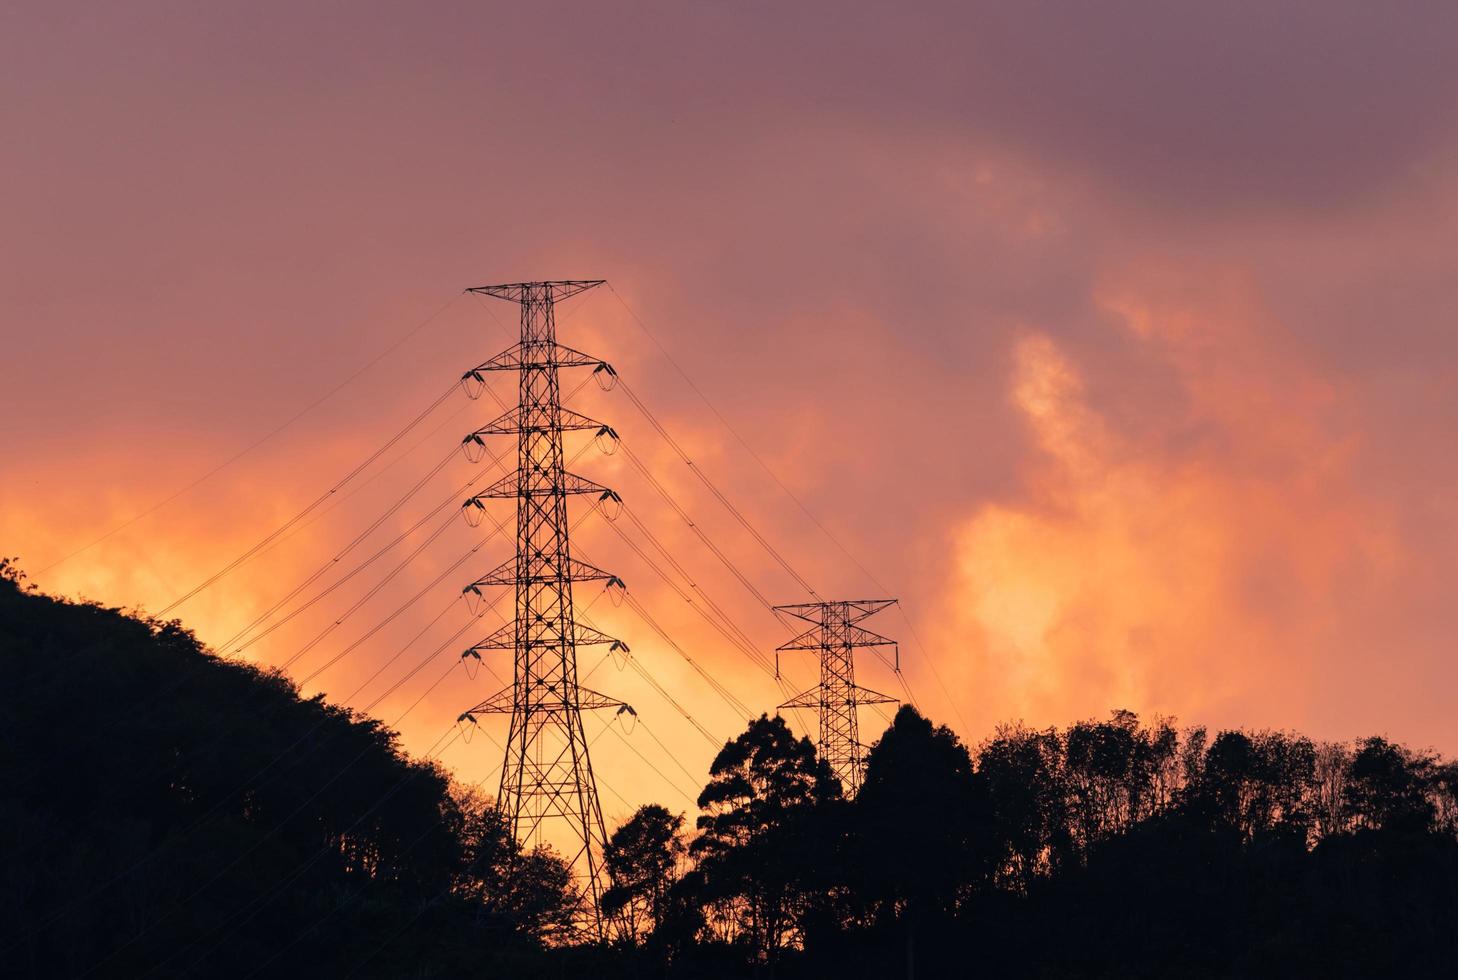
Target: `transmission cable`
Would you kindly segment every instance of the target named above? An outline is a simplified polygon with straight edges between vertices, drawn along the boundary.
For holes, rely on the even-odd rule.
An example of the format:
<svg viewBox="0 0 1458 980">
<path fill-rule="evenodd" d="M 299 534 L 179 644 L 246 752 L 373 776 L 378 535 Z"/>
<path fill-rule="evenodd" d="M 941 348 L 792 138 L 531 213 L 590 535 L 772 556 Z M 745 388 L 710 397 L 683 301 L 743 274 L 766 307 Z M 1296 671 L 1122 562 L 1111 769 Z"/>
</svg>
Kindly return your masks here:
<svg viewBox="0 0 1458 980">
<path fill-rule="evenodd" d="M 158 612 L 157 617 L 163 617 L 251 559 L 277 538 L 311 513 L 352 480 L 419 424 L 441 404 L 454 393 L 455 385 L 453 384 L 423 411 L 378 449 L 297 514 L 217 572 Z"/>
<path fill-rule="evenodd" d="M 260 632 L 248 636 L 365 540 L 444 467 L 455 454 L 454 448 L 440 463 L 345 546 L 293 589 L 270 606 L 222 644 L 220 650 L 240 653 L 283 626 L 351 579 L 439 513 L 476 481 L 471 480 L 454 490 L 415 523 L 331 585 Z"/>
<path fill-rule="evenodd" d="M 442 315 L 462 298 L 457 295 L 419 323 L 398 340 L 380 352 L 324 394 L 306 406 L 284 422 L 169 496 L 127 519 L 95 539 L 44 567 L 36 575 L 42 575 L 103 542 L 183 496 L 285 430 L 333 396 Z"/>
<path fill-rule="evenodd" d="M 632 390 L 630 386 L 619 375 L 618 386 L 661 437 L 689 468 L 699 480 L 736 520 L 787 573 L 811 596 L 821 602 L 821 596 L 789 563 L 726 496 L 682 448 Z"/>
<path fill-rule="evenodd" d="M 660 435 L 689 466 L 712 493 L 767 551 L 774 559 L 794 577 L 820 602 L 822 598 L 793 570 L 783 558 L 747 521 L 727 498 L 691 460 L 619 376 L 618 384 Z M 629 461 L 649 482 L 720 560 L 757 599 L 789 630 L 789 625 L 780 615 L 780 611 L 737 569 L 720 548 L 711 542 L 701 528 L 687 514 L 635 453 L 619 439 L 619 444 Z M 872 648 L 874 653 L 896 676 L 911 703 L 915 705 L 915 698 L 902 672 L 877 649 Z"/>
<path fill-rule="evenodd" d="M 647 326 L 640 316 L 631 308 L 609 281 L 607 287 L 643 333 L 647 336 L 715 417 L 759 466 L 836 548 L 859 569 L 879 592 L 884 595 L 890 592 L 880 581 L 807 506 L 780 478 L 728 421 Z M 971 731 L 957 701 L 950 692 L 910 617 L 898 603 L 897 608 L 944 697 L 961 723 L 965 733 Z M 901 682 L 914 706 L 916 701 L 903 677 Z"/>
</svg>

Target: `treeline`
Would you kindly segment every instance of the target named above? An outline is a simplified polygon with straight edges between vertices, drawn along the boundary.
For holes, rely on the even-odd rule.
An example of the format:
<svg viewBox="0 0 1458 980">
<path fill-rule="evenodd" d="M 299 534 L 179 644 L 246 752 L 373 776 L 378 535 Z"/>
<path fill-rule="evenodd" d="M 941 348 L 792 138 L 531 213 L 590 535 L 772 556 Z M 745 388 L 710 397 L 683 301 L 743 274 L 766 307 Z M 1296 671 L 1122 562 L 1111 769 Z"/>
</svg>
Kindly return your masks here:
<svg viewBox="0 0 1458 980">
<path fill-rule="evenodd" d="M 1205 732 L 1123 712 L 1056 730 L 1005 726 L 973 748 L 907 706 L 870 750 L 864 788 L 850 801 L 812 749 L 777 717 L 756 718 L 716 756 L 694 814 L 646 805 L 614 831 L 608 853 L 611 943 L 571 946 L 579 900 L 564 862 L 547 850 L 523 851 L 481 794 L 454 785 L 440 768 L 409 759 L 381 723 L 298 693 L 280 676 L 212 655 L 179 625 L 37 594 L 0 559 L 0 974 L 31 977 L 562 976 L 589 969 L 601 978 L 782 976 L 1281 977 L 1452 976 L 1458 954 L 1458 767 L 1378 738 L 1333 745 L 1282 732 Z"/>
<path fill-rule="evenodd" d="M 695 827 L 660 807 L 645 807 L 613 835 L 608 860 L 622 941 L 647 959 L 676 963 L 685 975 L 729 975 L 751 963 L 806 977 L 836 970 L 897 975 L 1150 976 L 1451 976 L 1458 962 L 1458 765 L 1373 737 L 1351 744 L 1319 743 L 1292 733 L 1180 730 L 1165 720 L 1146 725 L 1127 710 L 1060 730 L 1005 726 L 970 752 L 952 732 L 904 706 L 869 754 L 865 785 L 850 802 L 805 739 L 796 739 L 779 717 L 754 720 L 715 760 Z"/>
</svg>

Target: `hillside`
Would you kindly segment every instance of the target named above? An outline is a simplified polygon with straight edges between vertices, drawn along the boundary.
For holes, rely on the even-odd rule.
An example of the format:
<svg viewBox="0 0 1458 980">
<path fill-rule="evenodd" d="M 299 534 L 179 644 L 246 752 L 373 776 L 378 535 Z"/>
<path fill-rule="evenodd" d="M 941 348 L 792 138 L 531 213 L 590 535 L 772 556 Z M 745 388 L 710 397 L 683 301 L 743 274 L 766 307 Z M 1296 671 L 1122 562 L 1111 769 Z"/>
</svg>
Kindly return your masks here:
<svg viewBox="0 0 1458 980">
<path fill-rule="evenodd" d="M 773 976 L 1286 977 L 1450 976 L 1458 949 L 1458 765 L 1372 736 L 1349 744 L 1316 743 L 1296 733 L 1185 730 L 1123 712 L 1054 730 L 1005 725 L 974 748 L 906 706 L 870 751 L 864 789 L 848 801 L 811 744 L 776 717 L 756 718 L 717 755 L 693 816 L 647 805 L 613 833 L 608 855 L 611 945 L 570 945 L 573 900 L 567 868 L 549 852 L 523 853 L 485 798 L 453 787 L 445 771 L 409 758 L 380 722 L 298 693 L 284 677 L 212 655 L 181 625 L 36 593 L 10 563 L 0 563 L 0 943 L 7 977 L 280 977 L 615 976 L 724 977 Z"/>
</svg>

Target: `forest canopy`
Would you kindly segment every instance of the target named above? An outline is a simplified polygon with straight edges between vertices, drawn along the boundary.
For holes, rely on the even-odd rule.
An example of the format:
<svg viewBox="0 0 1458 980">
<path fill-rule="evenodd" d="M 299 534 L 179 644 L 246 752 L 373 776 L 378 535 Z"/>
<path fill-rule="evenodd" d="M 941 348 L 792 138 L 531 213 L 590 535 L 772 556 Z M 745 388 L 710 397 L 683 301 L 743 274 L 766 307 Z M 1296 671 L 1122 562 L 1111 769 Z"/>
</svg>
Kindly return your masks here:
<svg viewBox="0 0 1458 980">
<path fill-rule="evenodd" d="M 581 903 L 569 869 L 550 849 L 523 850 L 488 797 L 407 754 L 379 721 L 300 693 L 284 676 L 214 655 L 180 624 L 36 593 L 11 562 L 0 561 L 0 948 L 9 976 L 551 976 L 586 968 L 605 976 L 858 976 L 1237 977 L 1449 975 L 1458 943 L 1458 765 L 1376 736 L 1335 744 L 1284 731 L 1203 730 L 1124 711 L 1047 730 L 1009 723 L 973 746 L 906 705 L 870 748 L 862 791 L 849 800 L 812 745 L 777 716 L 754 717 L 715 757 L 692 814 L 648 803 L 612 830 L 606 860 L 609 942 L 582 943 L 573 918 Z"/>
</svg>

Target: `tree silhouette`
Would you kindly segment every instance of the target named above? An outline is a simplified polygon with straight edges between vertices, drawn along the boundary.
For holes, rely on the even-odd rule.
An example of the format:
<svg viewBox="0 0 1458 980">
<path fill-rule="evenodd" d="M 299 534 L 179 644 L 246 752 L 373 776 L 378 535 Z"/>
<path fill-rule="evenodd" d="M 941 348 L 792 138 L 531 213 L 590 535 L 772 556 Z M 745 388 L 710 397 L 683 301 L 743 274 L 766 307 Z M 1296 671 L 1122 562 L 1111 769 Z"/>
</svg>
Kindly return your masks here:
<svg viewBox="0 0 1458 980">
<path fill-rule="evenodd" d="M 1348 811 L 1356 826 L 1367 829 L 1383 828 L 1403 832 L 1425 832 L 1433 828 L 1437 810 L 1427 795 L 1435 780 L 1436 761 L 1429 756 L 1419 755 L 1374 735 L 1362 741 L 1351 761 L 1345 787 L 1345 798 Z"/>
<path fill-rule="evenodd" d="M 854 803 L 856 840 L 853 868 L 858 870 L 859 902 L 871 921 L 884 925 L 899 920 L 905 932 L 908 970 L 915 969 L 917 937 L 934 924 L 944 923 L 956 913 L 959 898 L 969 889 L 991 877 L 998 854 L 993 850 L 988 797 L 983 780 L 974 772 L 972 758 L 955 734 L 943 726 L 934 726 L 913 707 L 904 705 L 868 754 L 865 781 Z"/>
<path fill-rule="evenodd" d="M 828 843 L 816 831 L 817 810 L 840 798 L 840 786 L 807 738 L 795 738 L 782 718 L 762 715 L 718 753 L 710 768 L 710 781 L 699 796 L 698 836 L 689 847 L 699 864 L 694 881 L 705 904 L 710 927 L 717 938 L 744 946 L 756 961 L 772 961 L 783 948 L 803 941 L 805 918 L 815 900 L 815 881 L 822 868 L 815 859 Z"/>
<path fill-rule="evenodd" d="M 985 782 L 999 853 L 998 880 L 1020 891 L 1026 891 L 1039 874 L 1054 871 L 1071 857 L 1073 837 L 1068 819 L 1068 798 L 1064 784 L 1061 741 L 1056 731 L 1033 731 L 1020 726 L 1001 726 L 994 737 L 979 747 L 977 770 Z"/>
<path fill-rule="evenodd" d="M 455 879 L 455 891 L 478 905 L 481 915 L 498 928 L 508 929 L 539 942 L 557 941 L 570 933 L 579 899 L 572 885 L 570 867 L 545 845 L 526 852 L 512 835 L 508 817 L 495 807 L 495 802 L 472 790 L 458 794 L 461 823 L 459 832 L 464 858 Z"/>
<path fill-rule="evenodd" d="M 849 801 L 806 737 L 797 739 L 783 719 L 759 716 L 717 754 L 699 802 L 695 836 L 686 841 L 685 818 L 649 803 L 616 830 L 607 849 L 607 908 L 633 942 L 583 946 L 572 916 L 581 906 L 567 865 L 549 849 L 523 850 L 489 797 L 451 785 L 441 768 L 408 758 L 385 725 L 317 697 L 304 699 L 285 677 L 210 654 L 181 624 L 41 595 L 26 584 L 14 562 L 0 559 L 0 971 L 7 977 L 559 976 L 705 978 L 897 975 L 1129 978 L 1451 977 L 1458 949 L 1458 764 L 1378 738 L 1322 745 L 1290 732 L 1183 729 L 1125 711 L 1059 728 L 1002 727 L 970 753 L 952 732 L 905 706 L 871 748 L 862 792 Z"/>
<path fill-rule="evenodd" d="M 1248 733 L 1237 731 L 1220 732 L 1206 753 L 1203 768 L 1189 795 L 1193 811 L 1215 826 L 1232 829 L 1248 840 L 1261 833 L 1276 831 L 1300 836 L 1304 841 L 1315 818 L 1313 802 L 1317 795 L 1316 775 L 1317 751 L 1310 739 L 1277 732 Z"/>
<path fill-rule="evenodd" d="M 9 565 L 0 579 L 0 775 L 0 938 L 8 973 L 39 976 L 141 975 L 348 973 L 359 947 L 418 917 L 419 929 L 379 955 L 379 964 L 447 920 L 463 937 L 484 930 L 495 950 L 530 950 L 552 936 L 571 900 L 565 866 L 547 853 L 522 854 L 483 801 L 455 799 L 440 768 L 408 759 L 387 727 L 316 697 L 302 700 L 286 678 L 208 653 L 179 623 L 155 621 L 90 604 L 60 601 L 25 589 Z"/>
<path fill-rule="evenodd" d="M 657 930 L 668 918 L 670 897 L 679 878 L 687 849 L 683 834 L 684 816 L 673 814 L 658 804 L 648 804 L 641 807 L 611 835 L 604 857 L 610 883 L 602 898 L 603 913 L 617 921 L 623 939 L 636 943 Z"/>
</svg>

